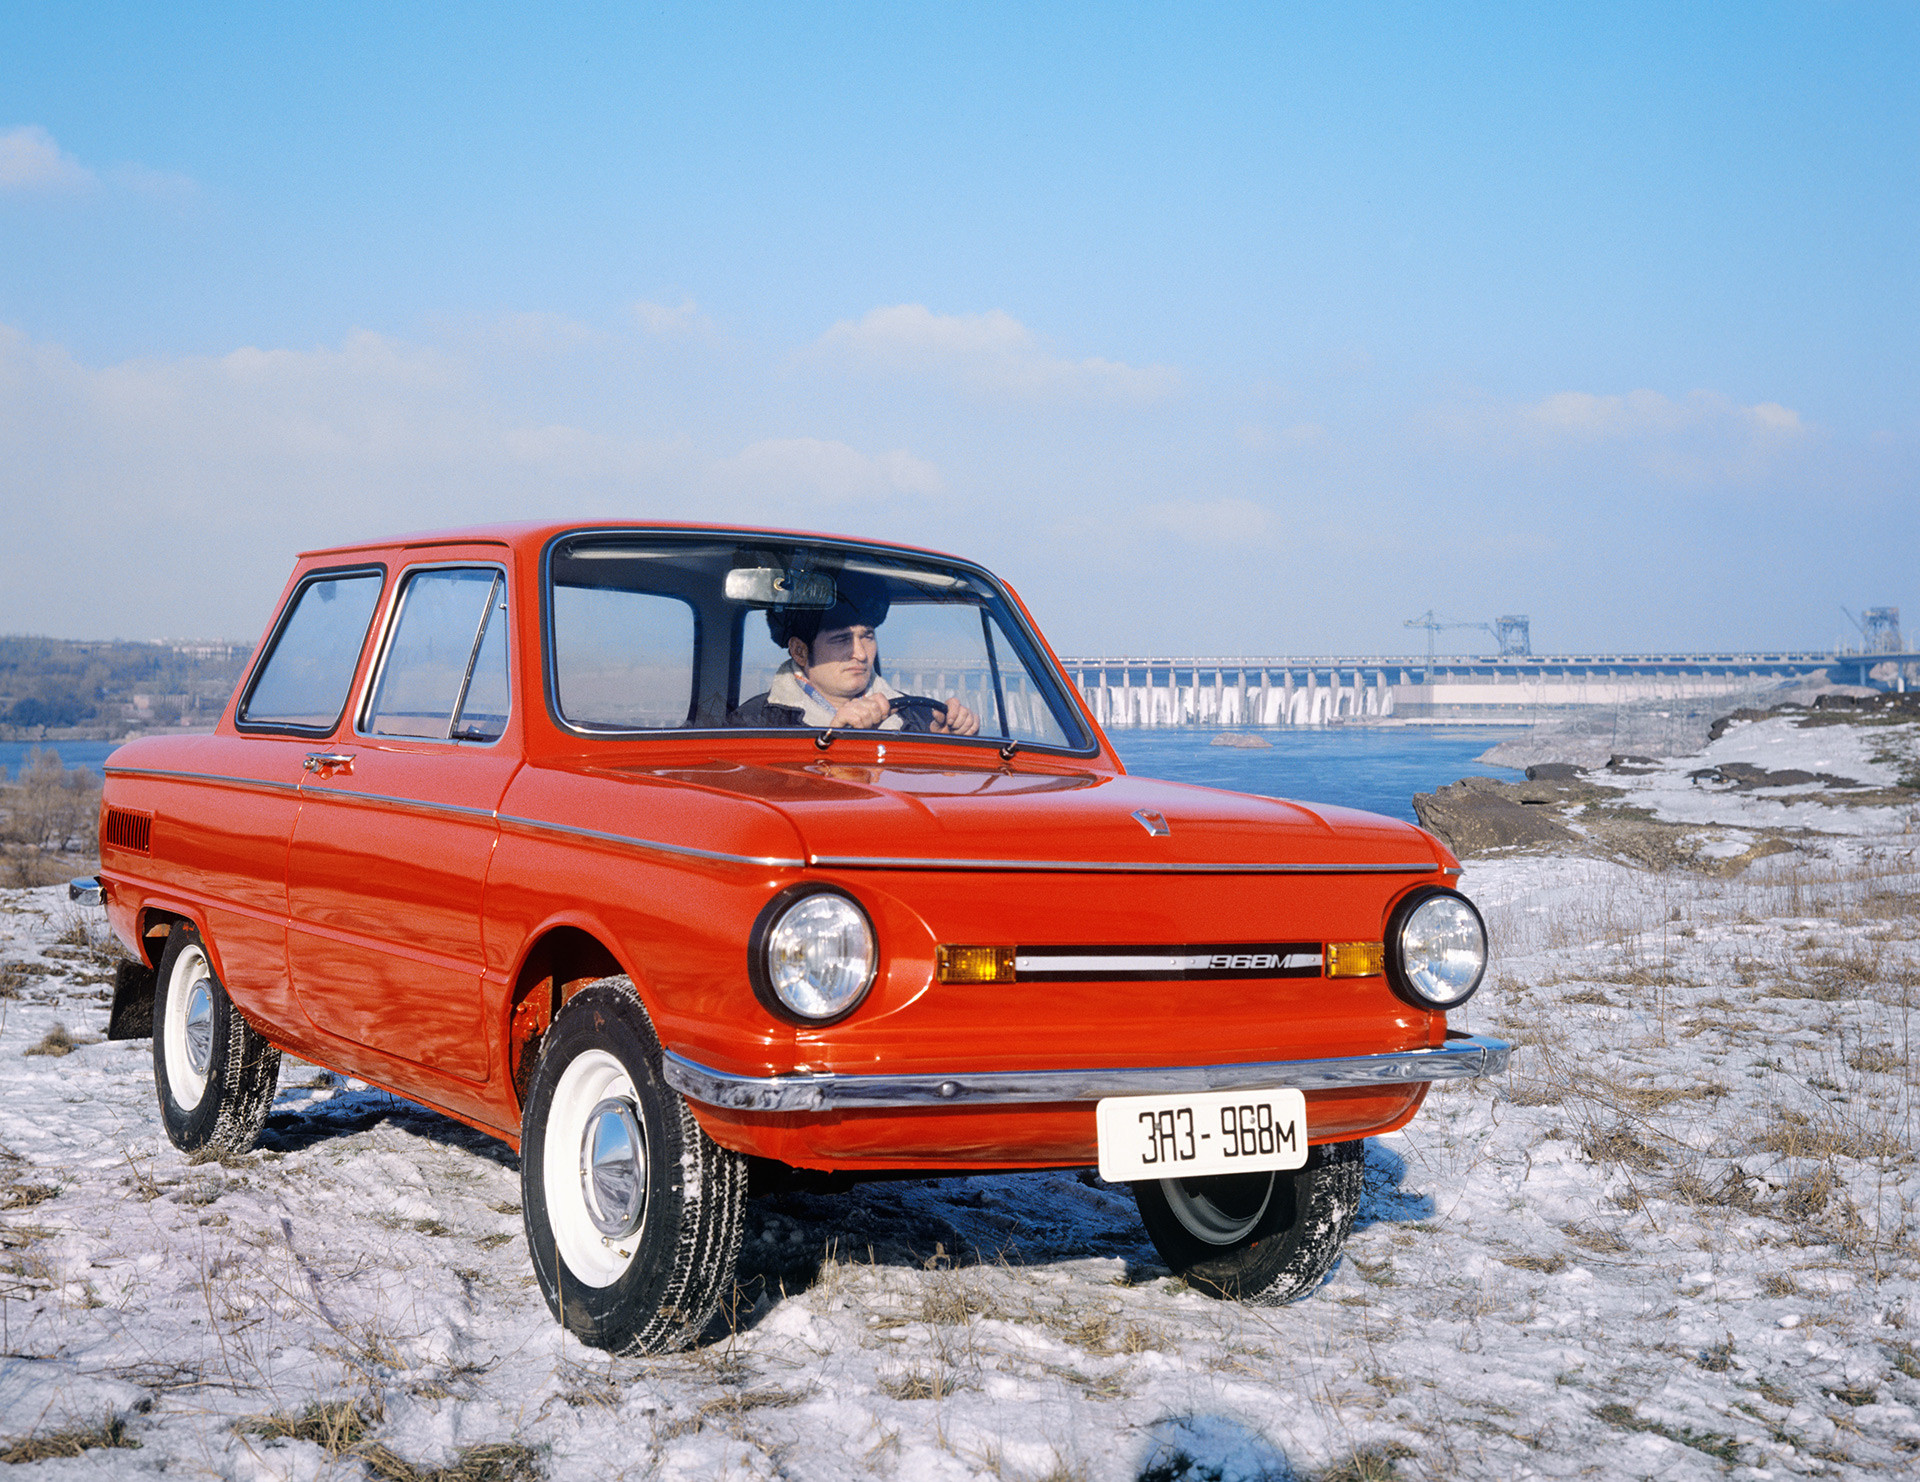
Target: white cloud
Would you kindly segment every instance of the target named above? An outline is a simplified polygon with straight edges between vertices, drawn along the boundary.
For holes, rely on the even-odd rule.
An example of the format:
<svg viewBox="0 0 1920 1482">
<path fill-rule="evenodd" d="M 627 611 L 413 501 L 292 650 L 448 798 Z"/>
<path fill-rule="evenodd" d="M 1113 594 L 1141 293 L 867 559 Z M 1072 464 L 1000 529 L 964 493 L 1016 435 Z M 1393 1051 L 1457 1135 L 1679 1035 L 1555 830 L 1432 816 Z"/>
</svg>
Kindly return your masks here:
<svg viewBox="0 0 1920 1482">
<path fill-rule="evenodd" d="M 844 443 L 808 437 L 793 437 L 757 441 L 713 469 L 713 482 L 728 492 L 781 500 L 794 499 L 787 521 L 805 525 L 804 507 L 811 502 L 837 504 L 884 499 L 899 495 L 928 496 L 942 493 L 945 484 L 936 466 L 901 449 L 870 457 Z"/>
<path fill-rule="evenodd" d="M 53 191 L 84 189 L 95 182 L 94 174 L 62 150 L 49 132 L 39 125 L 22 125 L 0 133 L 0 190 Z"/>
<path fill-rule="evenodd" d="M 1503 403 L 1490 398 L 1430 411 L 1424 419 L 1429 430 L 1448 441 L 1503 458 L 1623 458 L 1672 483 L 1720 483 L 1749 478 L 1814 437 L 1817 431 L 1792 409 L 1773 401 L 1742 405 L 1716 390 L 1695 390 L 1679 400 L 1647 388 L 1618 395 L 1563 390 L 1527 404 Z"/>
<path fill-rule="evenodd" d="M 917 303 L 872 309 L 859 320 L 837 322 L 817 341 L 817 354 L 861 370 L 948 377 L 974 390 L 1027 397 L 1062 397 L 1109 401 L 1143 401 L 1166 397 L 1180 388 L 1179 372 L 1164 366 L 1137 367 L 1097 357 L 1075 360 L 1054 355 L 1031 330 L 1000 309 L 980 314 L 940 315 Z"/>
<path fill-rule="evenodd" d="M 1166 501 L 1144 506 L 1133 513 L 1128 523 L 1141 530 L 1178 539 L 1189 544 L 1232 548 L 1263 542 L 1272 528 L 1272 517 L 1266 508 L 1246 498 L 1229 497 L 1206 501 Z"/>
<path fill-rule="evenodd" d="M 672 417 L 665 436 L 639 431 L 620 397 L 593 397 L 599 361 L 580 368 L 542 348 L 576 336 L 570 321 L 531 316 L 500 321 L 501 336 L 465 335 L 455 350 L 362 331 L 336 345 L 308 351 L 245 347 L 218 356 L 154 357 L 89 368 L 65 350 L 0 324 L 0 506 L 13 515 L 15 536 L 0 548 L 0 630 L 78 634 L 188 632 L 245 638 L 257 628 L 297 549 L 400 532 L 530 518 L 621 517 L 820 523 L 807 511 L 859 505 L 881 519 L 892 506 L 945 492 L 941 470 L 903 448 L 867 453 L 850 442 L 803 435 L 756 439 L 753 410 L 688 435 Z"/>
<path fill-rule="evenodd" d="M 97 174 L 61 148 L 53 136 L 40 125 L 22 125 L 0 132 L 0 192 L 75 193 L 89 191 L 103 183 L 110 189 L 147 197 L 159 202 L 183 202 L 198 194 L 199 184 L 186 174 L 155 170 L 132 162 L 114 165 Z"/>
<path fill-rule="evenodd" d="M 1643 389 L 1616 396 L 1571 391 L 1556 393 L 1523 410 L 1524 417 L 1549 436 L 1582 441 L 1660 439 L 1704 429 L 1728 430 L 1749 435 L 1794 438 L 1806 430 L 1797 413 L 1775 402 L 1742 407 L 1720 393 L 1698 390 L 1677 402 L 1655 391 Z"/>
<path fill-rule="evenodd" d="M 716 332 L 712 323 L 690 298 L 675 307 L 647 301 L 639 301 L 633 304 L 630 311 L 636 324 L 650 334 L 666 339 L 713 338 Z"/>
</svg>

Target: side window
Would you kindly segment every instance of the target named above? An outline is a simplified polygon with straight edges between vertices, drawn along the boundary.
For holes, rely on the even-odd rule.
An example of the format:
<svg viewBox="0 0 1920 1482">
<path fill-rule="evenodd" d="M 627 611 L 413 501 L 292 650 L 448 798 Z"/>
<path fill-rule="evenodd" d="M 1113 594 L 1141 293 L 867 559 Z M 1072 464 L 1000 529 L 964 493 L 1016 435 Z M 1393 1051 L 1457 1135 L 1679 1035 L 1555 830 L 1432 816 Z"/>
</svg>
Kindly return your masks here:
<svg viewBox="0 0 1920 1482">
<path fill-rule="evenodd" d="M 1054 712 L 1045 690 L 1034 682 L 1031 669 L 1021 660 L 1020 653 L 997 613 L 989 617 L 983 613 L 981 620 L 1003 720 L 1000 734 L 1042 745 L 1064 747 L 1071 744 L 1059 716 Z"/>
<path fill-rule="evenodd" d="M 693 607 L 679 598 L 619 588 L 555 585 L 551 594 L 556 697 L 561 715 L 572 726 L 591 729 L 632 730 L 687 726 L 692 711 L 696 631 Z"/>
<path fill-rule="evenodd" d="M 299 588 L 269 652 L 239 710 L 237 719 L 241 725 L 324 732 L 332 729 L 342 712 L 384 579 L 378 570 L 315 577 Z"/>
<path fill-rule="evenodd" d="M 398 615 L 362 730 L 374 736 L 491 741 L 503 734 L 508 710 L 508 690 L 503 577 L 493 567 L 419 571 L 408 578 L 400 596 Z"/>
</svg>

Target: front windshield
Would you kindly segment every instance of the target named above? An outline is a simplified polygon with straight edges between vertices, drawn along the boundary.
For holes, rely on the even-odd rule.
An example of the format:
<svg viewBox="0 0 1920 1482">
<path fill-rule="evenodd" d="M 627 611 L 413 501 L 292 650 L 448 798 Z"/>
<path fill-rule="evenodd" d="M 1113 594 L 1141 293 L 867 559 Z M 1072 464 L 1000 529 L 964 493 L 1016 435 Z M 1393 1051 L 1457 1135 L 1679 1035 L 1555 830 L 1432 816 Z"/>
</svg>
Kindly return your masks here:
<svg viewBox="0 0 1920 1482">
<path fill-rule="evenodd" d="M 1079 750 L 1092 741 L 1032 637 L 997 586 L 975 569 L 853 547 L 777 539 L 602 533 L 563 537 L 548 553 L 549 694 L 557 719 L 579 734 L 620 735 L 676 729 L 862 729 Z"/>
</svg>

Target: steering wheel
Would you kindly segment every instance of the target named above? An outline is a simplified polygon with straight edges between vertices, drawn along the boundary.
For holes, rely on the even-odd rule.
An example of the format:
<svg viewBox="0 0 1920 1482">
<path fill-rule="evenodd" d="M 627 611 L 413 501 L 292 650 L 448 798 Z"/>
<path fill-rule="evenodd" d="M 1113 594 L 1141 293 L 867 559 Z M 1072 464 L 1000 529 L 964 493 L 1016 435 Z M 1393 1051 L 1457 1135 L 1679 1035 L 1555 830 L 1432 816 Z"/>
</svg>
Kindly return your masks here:
<svg viewBox="0 0 1920 1482">
<path fill-rule="evenodd" d="M 930 730 L 936 712 L 943 721 L 949 711 L 946 703 L 932 697 L 917 695 L 899 695 L 890 698 L 890 712 L 905 715 L 907 728 Z"/>
</svg>

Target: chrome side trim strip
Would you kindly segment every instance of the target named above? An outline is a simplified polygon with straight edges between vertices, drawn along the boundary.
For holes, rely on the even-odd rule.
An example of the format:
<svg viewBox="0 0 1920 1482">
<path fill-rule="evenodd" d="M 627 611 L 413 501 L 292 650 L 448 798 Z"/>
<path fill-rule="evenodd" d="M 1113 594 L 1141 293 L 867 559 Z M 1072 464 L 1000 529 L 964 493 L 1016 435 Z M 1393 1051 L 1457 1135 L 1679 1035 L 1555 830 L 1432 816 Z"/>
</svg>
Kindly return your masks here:
<svg viewBox="0 0 1920 1482">
<path fill-rule="evenodd" d="M 201 782 L 355 802 L 385 803 L 466 817 L 495 819 L 498 823 L 536 831 L 585 838 L 679 856 L 731 864 L 798 869 L 807 867 L 806 859 L 771 856 L 744 856 L 569 825 L 497 813 L 491 810 L 327 787 L 236 778 L 221 775 L 144 768 L 108 767 L 109 774 Z"/>
<path fill-rule="evenodd" d="M 768 856 L 754 857 L 661 842 L 581 827 L 507 815 L 497 814 L 498 821 L 503 825 L 512 825 L 536 831 L 581 837 L 675 855 L 725 863 L 768 867 L 805 868 L 806 859 Z"/>
<path fill-rule="evenodd" d="M 442 813 L 471 818 L 492 819 L 497 817 L 495 810 L 391 795 L 376 794 L 329 786 L 321 782 L 309 781 L 301 789 L 303 798 L 321 799 L 326 798 L 358 803 L 386 804 L 433 813 Z"/>
<path fill-rule="evenodd" d="M 1073 861 L 1017 859 L 965 859 L 810 855 L 807 863 L 818 868 L 1079 873 L 1236 874 L 1430 874 L 1439 868 L 1435 862 L 1334 864 L 1323 863 L 1250 862 L 1246 863 Z"/>
<path fill-rule="evenodd" d="M 1495 1074 L 1505 1070 L 1513 1047 L 1507 1042 L 1483 1036 L 1458 1036 L 1441 1046 L 1384 1054 L 1314 1060 L 1206 1066 L 960 1073 L 949 1075 L 843 1075 L 826 1071 L 757 1078 L 714 1070 L 671 1051 L 663 1051 L 665 1080 L 691 1099 L 715 1106 L 755 1112 L 826 1111 L 865 1108 L 1091 1102 L 1107 1097 L 1157 1093 L 1288 1088 L 1305 1090 L 1429 1082 Z"/>
<path fill-rule="evenodd" d="M 170 770 L 108 765 L 104 768 L 104 775 L 158 778 L 159 779 L 212 783 L 238 788 L 280 793 L 298 794 L 300 790 L 297 783 Z"/>
</svg>

